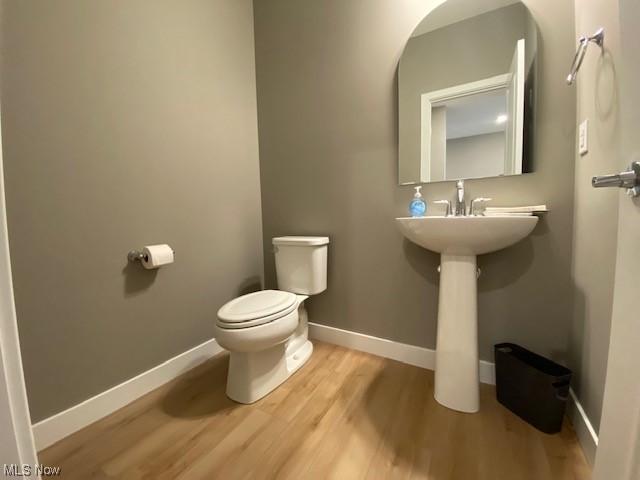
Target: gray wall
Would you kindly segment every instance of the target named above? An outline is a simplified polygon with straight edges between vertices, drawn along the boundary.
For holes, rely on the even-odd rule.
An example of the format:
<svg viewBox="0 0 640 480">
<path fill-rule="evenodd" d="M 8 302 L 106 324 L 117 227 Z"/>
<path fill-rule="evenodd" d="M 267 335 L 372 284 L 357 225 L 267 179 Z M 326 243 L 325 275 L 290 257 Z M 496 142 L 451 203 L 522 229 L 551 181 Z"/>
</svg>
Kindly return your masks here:
<svg viewBox="0 0 640 480">
<path fill-rule="evenodd" d="M 2 118 L 11 249 L 20 334 L 31 412 L 35 421 L 56 413 L 158 364 L 212 337 L 216 311 L 225 301 L 260 282 L 263 270 L 259 172 L 257 138 L 252 3 L 248 0 L 126 0 L 91 2 L 83 0 L 3 1 Z M 154 273 L 126 263 L 126 251 L 146 244 L 167 242 L 176 249 L 176 263 Z"/>
<path fill-rule="evenodd" d="M 330 0 L 301 2 L 294 0 L 254 0 L 255 17 L 258 107 L 266 277 L 269 285 L 276 285 L 270 237 L 285 234 L 325 234 L 331 236 L 328 291 L 309 300 L 310 321 L 431 348 L 435 347 L 439 257 L 404 240 L 394 224 L 394 217 L 405 215 L 414 189 L 397 186 L 397 64 L 408 37 L 433 3 L 421 0 L 390 2 L 386 0 Z M 543 218 L 530 238 L 505 251 L 479 258 L 483 274 L 479 283 L 480 348 L 482 359 L 492 359 L 492 344 L 498 341 L 513 341 L 558 359 L 565 358 L 572 312 L 571 261 L 574 143 L 575 92 L 563 83 L 574 52 L 573 4 L 550 0 L 530 0 L 526 2 L 541 30 L 540 53 L 537 160 L 535 173 L 520 176 L 467 181 L 468 196 L 493 196 L 495 205 L 547 203 L 552 211 Z M 424 185 L 425 199 L 451 198 L 454 192 L 453 182 Z"/>
<path fill-rule="evenodd" d="M 449 180 L 456 180 L 460 178 L 469 178 L 489 176 L 498 176 L 504 173 L 505 169 L 505 132 L 498 132 L 457 138 L 448 140 L 446 144 L 447 152 L 447 164 L 446 175 Z"/>
<path fill-rule="evenodd" d="M 599 0 L 575 0 L 576 34 L 592 33 L 602 25 L 606 32 L 604 55 L 599 55 L 597 47 L 587 53 L 577 81 L 577 123 L 589 119 L 589 154 L 576 157 L 573 244 L 573 276 L 576 287 L 574 317 L 571 339 L 571 364 L 575 372 L 574 389 L 594 427 L 599 429 L 609 348 L 617 242 L 619 190 L 615 189 L 592 189 L 591 176 L 618 172 L 620 168 L 620 108 L 618 96 L 619 79 L 615 71 L 621 68 L 615 65 L 620 57 L 619 28 L 617 2 L 603 2 Z"/>
<path fill-rule="evenodd" d="M 517 40 L 526 37 L 527 10 L 520 4 L 515 4 L 473 18 L 456 23 L 410 39 L 402 55 L 398 70 L 399 96 L 399 153 L 400 159 L 399 178 L 401 183 L 416 182 L 420 179 L 420 155 L 421 144 L 420 131 L 421 123 L 420 98 L 422 94 L 480 80 L 509 72 Z"/>
</svg>

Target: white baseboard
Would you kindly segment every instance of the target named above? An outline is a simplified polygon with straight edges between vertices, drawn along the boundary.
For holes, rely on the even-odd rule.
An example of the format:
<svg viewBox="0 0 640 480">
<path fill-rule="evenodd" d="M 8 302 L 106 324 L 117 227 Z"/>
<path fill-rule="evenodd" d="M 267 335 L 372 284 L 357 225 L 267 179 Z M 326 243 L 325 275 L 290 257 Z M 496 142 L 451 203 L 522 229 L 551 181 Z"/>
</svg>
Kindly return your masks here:
<svg viewBox="0 0 640 480">
<path fill-rule="evenodd" d="M 586 413 L 574 392 L 572 389 L 569 389 L 570 396 L 567 407 L 567 413 L 574 427 L 579 442 L 587 460 L 593 468 L 598 442 L 598 436 Z"/>
<path fill-rule="evenodd" d="M 402 343 L 323 325 L 309 322 L 309 334 L 311 338 L 395 360 L 412 365 L 431 370 L 435 370 L 435 350 Z M 495 384 L 495 368 L 493 363 L 481 360 L 479 372 L 481 383 Z"/>
<path fill-rule="evenodd" d="M 434 370 L 435 366 L 435 351 L 427 348 L 396 342 L 381 338 L 309 322 L 309 336 L 314 339 L 380 356 L 427 369 Z M 567 413 L 573 424 L 579 441 L 589 463 L 593 466 L 598 442 L 598 436 L 574 392 L 570 389 L 570 399 L 567 406 Z M 480 382 L 495 385 L 495 364 L 485 361 L 480 361 Z"/>
<path fill-rule="evenodd" d="M 129 404 L 136 399 L 157 388 L 223 351 L 213 338 L 147 371 L 85 401 L 39 422 L 32 426 L 36 444 L 36 450 L 40 451 L 67 436 Z M 309 322 L 309 334 L 311 338 L 353 349 L 427 369 L 433 370 L 435 366 L 435 354 L 434 350 Z M 570 399 L 568 407 L 568 413 L 587 459 L 592 466 L 598 442 L 598 436 L 574 392 L 570 389 Z M 495 370 L 493 362 L 480 361 L 480 382 L 495 385 Z"/>
<path fill-rule="evenodd" d="M 70 408 L 38 422 L 32 426 L 37 451 L 40 451 L 67 436 L 127 405 L 136 399 L 157 388 L 223 351 L 213 338 L 143 373 L 109 389 Z"/>
</svg>

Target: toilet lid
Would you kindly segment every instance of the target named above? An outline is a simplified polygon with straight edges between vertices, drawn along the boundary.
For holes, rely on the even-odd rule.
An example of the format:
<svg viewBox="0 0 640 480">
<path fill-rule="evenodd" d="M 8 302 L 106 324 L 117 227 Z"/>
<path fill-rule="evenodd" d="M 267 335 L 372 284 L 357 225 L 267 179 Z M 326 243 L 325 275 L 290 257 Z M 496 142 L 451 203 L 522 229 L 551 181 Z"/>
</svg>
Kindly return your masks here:
<svg viewBox="0 0 640 480">
<path fill-rule="evenodd" d="M 287 314 L 295 308 L 296 296 L 294 293 L 275 290 L 265 290 L 244 295 L 228 302 L 218 310 L 218 316 L 219 320 L 226 324 L 236 324 L 269 317 L 279 318 L 280 314 Z"/>
</svg>

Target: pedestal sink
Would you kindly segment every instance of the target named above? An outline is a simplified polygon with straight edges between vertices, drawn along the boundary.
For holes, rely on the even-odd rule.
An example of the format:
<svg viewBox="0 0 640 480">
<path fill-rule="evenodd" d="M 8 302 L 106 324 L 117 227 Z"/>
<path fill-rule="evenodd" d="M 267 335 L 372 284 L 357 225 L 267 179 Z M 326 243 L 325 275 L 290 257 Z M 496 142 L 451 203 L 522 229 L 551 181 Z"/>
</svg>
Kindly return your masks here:
<svg viewBox="0 0 640 480">
<path fill-rule="evenodd" d="M 406 238 L 424 248 L 441 254 L 440 285 L 438 315 L 434 398 L 441 404 L 457 411 L 473 413 L 479 411 L 479 370 L 477 320 L 477 255 L 493 252 L 510 246 L 523 239 L 531 233 L 538 221 L 537 216 L 456 216 L 396 218 L 397 225 Z"/>
</svg>

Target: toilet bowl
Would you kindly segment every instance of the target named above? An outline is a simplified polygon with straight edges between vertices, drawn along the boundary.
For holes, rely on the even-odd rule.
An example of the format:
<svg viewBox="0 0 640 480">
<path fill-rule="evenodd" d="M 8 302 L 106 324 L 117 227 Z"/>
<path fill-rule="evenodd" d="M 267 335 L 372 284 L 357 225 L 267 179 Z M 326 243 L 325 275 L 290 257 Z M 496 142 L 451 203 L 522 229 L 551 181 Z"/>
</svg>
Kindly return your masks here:
<svg viewBox="0 0 640 480">
<path fill-rule="evenodd" d="M 238 403 L 253 403 L 266 395 L 285 381 L 307 361 L 314 349 L 308 338 L 308 320 L 304 302 L 310 296 L 326 290 L 326 274 L 328 237 L 278 237 L 273 239 L 278 286 L 281 290 L 263 290 L 238 297 L 228 302 L 219 309 L 215 330 L 217 343 L 230 352 L 229 368 L 227 382 L 227 396 Z"/>
</svg>

